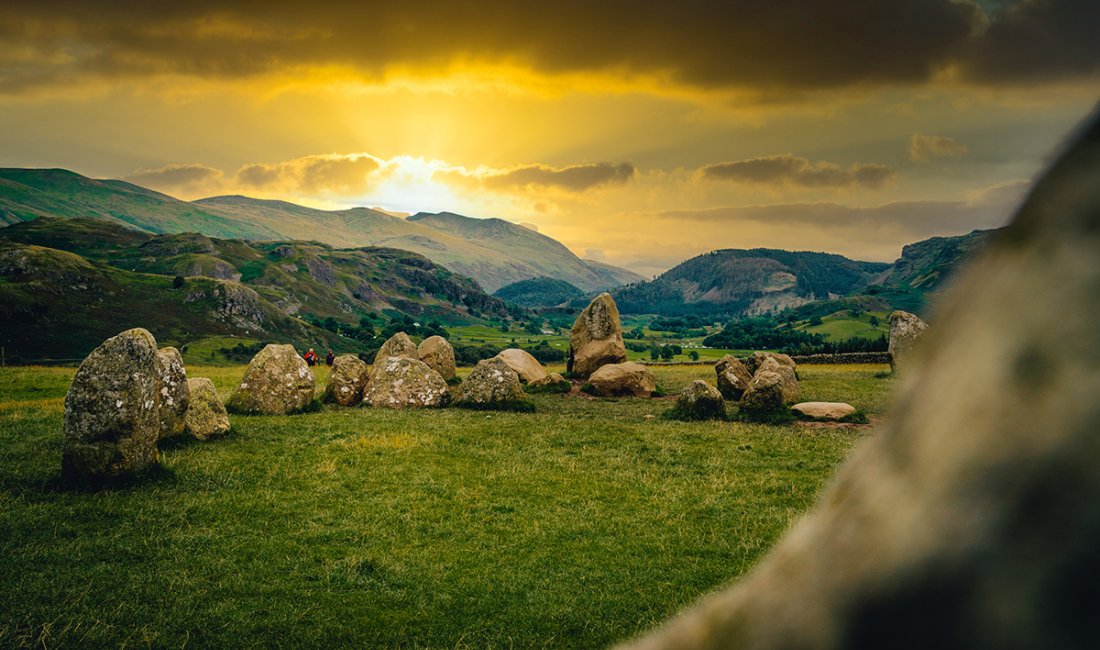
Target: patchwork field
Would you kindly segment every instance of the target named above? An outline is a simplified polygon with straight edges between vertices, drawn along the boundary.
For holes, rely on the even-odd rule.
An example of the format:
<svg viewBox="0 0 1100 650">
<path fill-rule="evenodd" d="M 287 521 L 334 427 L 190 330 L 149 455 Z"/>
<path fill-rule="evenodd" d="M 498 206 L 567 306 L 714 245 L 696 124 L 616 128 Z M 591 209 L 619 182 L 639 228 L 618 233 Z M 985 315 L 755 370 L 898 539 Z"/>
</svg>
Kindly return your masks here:
<svg viewBox="0 0 1100 650">
<path fill-rule="evenodd" d="M 872 429 L 673 422 L 659 418 L 673 401 L 533 395 L 538 413 L 486 413 L 454 409 L 408 412 L 326 407 L 317 413 L 288 417 L 234 417 L 232 434 L 219 441 L 171 443 L 162 449 L 163 470 L 145 484 L 93 493 L 71 492 L 59 483 L 61 411 L 73 368 L 2 368 L 0 372 L 0 626 L 0 646 L 351 646 L 424 648 L 600 647 L 642 632 L 702 595 L 746 572 L 806 508 L 850 449 Z M 879 366 L 805 366 L 800 369 L 805 400 L 846 400 L 875 418 L 884 411 L 892 382 Z M 673 395 L 694 378 L 714 379 L 710 366 L 655 367 L 661 389 Z M 189 366 L 189 376 L 209 376 L 226 398 L 245 368 Z M 328 369 L 318 369 L 319 389 Z"/>
</svg>

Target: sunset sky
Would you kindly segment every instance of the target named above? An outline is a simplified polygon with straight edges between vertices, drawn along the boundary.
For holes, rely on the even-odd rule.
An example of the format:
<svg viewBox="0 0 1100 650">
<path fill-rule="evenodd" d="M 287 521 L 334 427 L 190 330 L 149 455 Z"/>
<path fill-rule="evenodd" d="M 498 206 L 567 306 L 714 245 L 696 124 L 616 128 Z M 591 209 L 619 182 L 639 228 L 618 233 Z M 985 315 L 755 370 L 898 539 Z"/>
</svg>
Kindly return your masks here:
<svg viewBox="0 0 1100 650">
<path fill-rule="evenodd" d="M 707 2 L 324 2 L 197 2 L 91 3 L 8 0 L 0 6 L 0 167 L 63 167 L 96 178 L 121 178 L 186 199 L 231 193 L 288 200 L 317 207 L 379 206 L 391 211 L 446 210 L 531 224 L 578 253 L 652 275 L 694 254 L 717 248 L 761 246 L 836 252 L 862 259 L 892 261 L 904 242 L 1002 224 L 1044 162 L 1100 98 L 1100 3 L 1095 0 L 799 0 Z"/>
</svg>

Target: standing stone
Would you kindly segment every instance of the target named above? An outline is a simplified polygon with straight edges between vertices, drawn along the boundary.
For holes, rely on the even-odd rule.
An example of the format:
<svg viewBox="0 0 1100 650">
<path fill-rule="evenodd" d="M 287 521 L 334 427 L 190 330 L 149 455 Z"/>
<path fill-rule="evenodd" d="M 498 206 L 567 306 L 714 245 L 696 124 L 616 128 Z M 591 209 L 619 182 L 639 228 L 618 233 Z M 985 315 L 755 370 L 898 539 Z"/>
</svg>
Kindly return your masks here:
<svg viewBox="0 0 1100 650">
<path fill-rule="evenodd" d="M 616 364 L 609 364 L 601 367 L 589 377 L 588 383 L 592 386 L 592 390 L 598 395 L 607 397 L 622 396 L 649 397 L 656 391 L 656 381 L 651 371 L 644 365 L 632 362 Z"/>
<path fill-rule="evenodd" d="M 229 431 L 230 425 L 228 414 L 219 397 L 213 382 L 207 378 L 189 378 L 187 382 L 190 396 L 190 404 L 185 417 L 185 426 L 187 433 L 199 440 L 204 440 L 223 435 Z"/>
<path fill-rule="evenodd" d="M 888 349 L 892 371 L 898 373 L 898 365 L 905 367 L 915 345 L 928 327 L 924 321 L 912 313 L 896 310 L 889 317 L 889 338 Z"/>
<path fill-rule="evenodd" d="M 416 345 L 405 332 L 397 332 L 384 343 L 376 354 L 373 365 L 377 365 L 382 361 L 390 357 L 403 357 L 417 360 L 421 359 Z"/>
<path fill-rule="evenodd" d="M 545 380 L 548 374 L 544 367 L 529 353 L 521 349 L 512 348 L 501 351 L 497 356 L 518 374 L 521 382 L 525 384 L 537 383 Z"/>
<path fill-rule="evenodd" d="M 249 414 L 282 415 L 300 411 L 309 406 L 314 397 L 315 379 L 306 362 L 290 344 L 268 344 L 252 360 L 236 391 L 231 397 L 226 407 L 237 412 Z"/>
<path fill-rule="evenodd" d="M 751 375 L 755 375 L 764 361 L 770 358 L 774 360 L 781 365 L 788 367 L 797 372 L 797 364 L 789 355 L 778 353 L 756 351 L 744 359 L 744 366 Z"/>
<path fill-rule="evenodd" d="M 440 374 L 418 359 L 406 357 L 389 357 L 375 365 L 364 391 L 363 403 L 374 407 L 394 408 L 443 407 L 449 398 L 447 384 Z"/>
<path fill-rule="evenodd" d="M 183 434 L 185 426 L 185 416 L 189 407 L 189 389 L 184 365 L 179 351 L 173 347 L 167 347 L 157 351 L 156 362 L 157 373 L 155 389 L 161 426 L 160 434 L 161 438 Z"/>
<path fill-rule="evenodd" d="M 418 358 L 442 376 L 444 380 L 449 381 L 456 377 L 456 366 L 454 350 L 450 343 L 444 338 L 438 335 L 434 335 L 425 339 L 417 348 Z"/>
<path fill-rule="evenodd" d="M 323 398 L 324 402 L 338 404 L 344 406 L 356 406 L 362 401 L 364 389 L 368 379 L 369 371 L 367 364 L 361 360 L 356 355 L 346 354 L 335 357 Z"/>
<path fill-rule="evenodd" d="M 526 396 L 521 384 L 519 374 L 501 358 L 495 357 L 490 359 L 482 360 L 462 383 L 456 403 L 461 406 L 488 407 L 524 400 Z"/>
<path fill-rule="evenodd" d="M 157 373 L 157 348 L 155 339 L 146 329 L 137 328 L 125 331 L 105 341 L 82 362 L 66 395 L 63 420 L 62 476 L 73 483 L 95 484 L 105 480 L 137 474 L 156 465 L 159 459 L 157 445 L 160 434 L 160 416 L 156 397 Z"/>
<path fill-rule="evenodd" d="M 587 377 L 605 364 L 624 363 L 627 359 L 619 312 L 611 296 L 607 293 L 602 293 L 589 304 L 577 318 L 571 331 L 568 370 L 581 377 Z"/>
<path fill-rule="evenodd" d="M 722 395 L 717 389 L 701 379 L 696 379 L 683 389 L 671 414 L 672 418 L 688 421 L 714 419 L 725 419 L 726 415 L 725 403 Z"/>
<path fill-rule="evenodd" d="M 759 416 L 785 411 L 785 402 L 783 388 L 784 378 L 776 372 L 769 370 L 760 370 L 754 376 L 748 387 L 742 396 L 740 403 L 740 412 L 748 415 Z"/>
<path fill-rule="evenodd" d="M 739 400 L 751 381 L 752 375 L 739 359 L 727 354 L 715 364 L 715 368 L 717 376 L 717 388 L 724 398 L 733 401 Z"/>
<path fill-rule="evenodd" d="M 767 371 L 773 372 L 779 375 L 782 379 L 782 388 L 783 398 L 786 403 L 797 403 L 801 398 L 800 385 L 794 370 L 791 366 L 783 365 L 773 357 L 765 358 L 758 368 L 757 373 Z"/>
</svg>

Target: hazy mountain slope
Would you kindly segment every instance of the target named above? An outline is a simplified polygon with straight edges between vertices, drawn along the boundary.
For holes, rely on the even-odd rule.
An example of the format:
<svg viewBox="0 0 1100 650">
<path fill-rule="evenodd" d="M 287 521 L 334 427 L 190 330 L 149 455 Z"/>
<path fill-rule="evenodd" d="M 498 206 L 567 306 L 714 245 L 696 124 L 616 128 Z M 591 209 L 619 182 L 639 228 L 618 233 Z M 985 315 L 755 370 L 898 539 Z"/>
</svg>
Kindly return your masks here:
<svg viewBox="0 0 1100 650">
<path fill-rule="evenodd" d="M 61 169 L 7 169 L 0 169 L 0 222 L 7 224 L 30 220 L 42 216 L 53 216 L 66 218 L 89 217 L 123 224 L 135 229 L 151 233 L 165 233 L 199 231 L 212 236 L 258 239 L 279 237 L 277 232 L 248 222 L 214 214 L 193 203 L 183 201 L 124 182 L 95 180 Z"/>
<path fill-rule="evenodd" d="M 601 288 L 612 288 L 634 283 L 646 281 L 645 277 L 630 270 L 594 260 L 582 258 L 582 262 L 592 270 L 601 280 L 604 284 Z"/>
<path fill-rule="evenodd" d="M 622 288 L 612 292 L 621 311 L 631 313 L 740 315 L 771 312 L 817 300 L 840 296 L 862 288 L 877 274 L 885 270 L 889 265 L 855 261 L 833 254 L 762 249 L 744 250 L 727 249 L 714 251 L 692 258 L 669 270 L 654 280 Z"/>
<path fill-rule="evenodd" d="M 585 294 L 579 288 L 565 281 L 544 277 L 539 277 L 510 284 L 494 292 L 494 296 L 510 303 L 530 308 L 557 306 L 575 299 L 582 298 Z"/>
</svg>

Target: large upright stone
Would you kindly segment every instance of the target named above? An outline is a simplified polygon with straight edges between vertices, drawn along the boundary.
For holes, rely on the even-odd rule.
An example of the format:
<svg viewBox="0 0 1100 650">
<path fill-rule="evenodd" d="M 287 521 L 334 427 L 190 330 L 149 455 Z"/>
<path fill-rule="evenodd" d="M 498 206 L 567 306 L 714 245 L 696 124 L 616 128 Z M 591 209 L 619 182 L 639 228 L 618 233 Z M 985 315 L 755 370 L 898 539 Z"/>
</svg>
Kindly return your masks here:
<svg viewBox="0 0 1100 650">
<path fill-rule="evenodd" d="M 463 382 L 456 401 L 458 405 L 489 408 L 519 401 L 525 399 L 526 395 L 521 385 L 519 374 L 500 357 L 479 361 L 475 368 Z"/>
<path fill-rule="evenodd" d="M 157 442 L 160 436 L 160 415 L 156 391 L 158 374 L 156 341 L 148 331 L 138 328 L 125 331 L 105 341 L 84 360 L 75 375 L 65 399 L 63 423 L 62 476 L 73 483 L 93 484 L 106 480 L 137 474 L 150 468 L 158 462 Z"/>
<path fill-rule="evenodd" d="M 445 405 L 449 398 L 446 381 L 435 371 L 422 361 L 406 357 L 388 357 L 374 366 L 364 391 L 363 403 L 372 407 L 395 408 L 441 407 Z"/>
<path fill-rule="evenodd" d="M 544 367 L 529 353 L 522 349 L 510 348 L 500 352 L 497 356 L 518 374 L 521 382 L 526 384 L 543 382 L 548 375 Z"/>
<path fill-rule="evenodd" d="M 580 377 L 587 377 L 604 365 L 622 363 L 627 359 L 619 312 L 611 296 L 607 293 L 602 293 L 589 304 L 577 318 L 571 331 L 568 370 Z"/>
<path fill-rule="evenodd" d="M 186 431 L 195 438 L 203 441 L 226 434 L 230 429 L 230 421 L 226 410 L 218 395 L 215 386 L 209 378 L 189 378 L 187 382 L 190 395 L 190 403 L 185 418 Z"/>
<path fill-rule="evenodd" d="M 236 412 L 250 414 L 283 415 L 300 411 L 309 406 L 314 397 L 315 379 L 306 362 L 291 345 L 269 344 L 256 354 L 250 363 L 239 385 L 226 406 Z"/>
<path fill-rule="evenodd" d="M 626 396 L 641 397 L 650 397 L 656 390 L 656 381 L 651 371 L 644 365 L 632 362 L 605 365 L 593 372 L 588 381 L 596 395 L 608 397 Z"/>
<path fill-rule="evenodd" d="M 782 381 L 781 385 L 784 402 L 791 404 L 796 403 L 801 399 L 800 385 L 793 367 L 781 364 L 778 360 L 773 357 L 768 357 L 758 366 L 757 373 L 764 372 L 773 372 L 777 374 L 781 377 Z"/>
<path fill-rule="evenodd" d="M 633 647 L 637 650 L 696 650 L 726 648 L 829 650 L 843 648 L 1097 648 L 1100 641 L 1094 606 L 1100 574 L 1100 404 L 1100 182 L 1100 123 L 1095 122 L 1033 189 L 1012 224 L 997 235 L 973 263 L 959 271 L 935 308 L 936 321 L 900 377 L 894 405 L 880 429 L 857 447 L 813 508 L 734 588 L 713 595 Z"/>
<path fill-rule="evenodd" d="M 757 372 L 740 400 L 739 409 L 741 413 L 758 417 L 784 411 L 785 407 L 784 391 L 783 387 L 784 379 L 779 373 L 765 369 Z"/>
<path fill-rule="evenodd" d="M 185 416 L 188 410 L 190 393 L 184 365 L 179 351 L 173 347 L 167 347 L 157 351 L 156 362 L 156 383 L 155 388 L 158 404 L 158 412 L 161 425 L 160 436 L 164 438 L 184 433 L 185 425 Z"/>
<path fill-rule="evenodd" d="M 448 382 L 456 377 L 456 364 L 454 350 L 450 343 L 444 338 L 436 334 L 425 339 L 417 348 L 418 358 L 438 373 Z"/>
<path fill-rule="evenodd" d="M 323 401 L 344 406 L 352 406 L 357 405 L 362 401 L 364 389 L 368 379 L 369 371 L 367 364 L 361 360 L 356 355 L 347 354 L 336 357 L 333 363 L 324 395 Z"/>
<path fill-rule="evenodd" d="M 411 359 L 420 360 L 418 349 L 416 345 L 405 332 L 397 332 L 384 343 L 376 354 L 373 365 L 377 365 L 382 361 L 390 357 L 402 357 Z"/>
<path fill-rule="evenodd" d="M 739 359 L 727 354 L 714 365 L 717 377 L 717 388 L 724 398 L 733 401 L 739 400 L 751 381 L 752 375 Z"/>
<path fill-rule="evenodd" d="M 908 359 L 917 343 L 924 333 L 928 326 L 924 321 L 917 316 L 908 312 L 897 310 L 889 315 L 889 341 L 888 346 L 891 368 L 895 373 L 899 372 L 899 367 L 904 368 L 908 363 Z"/>
</svg>

